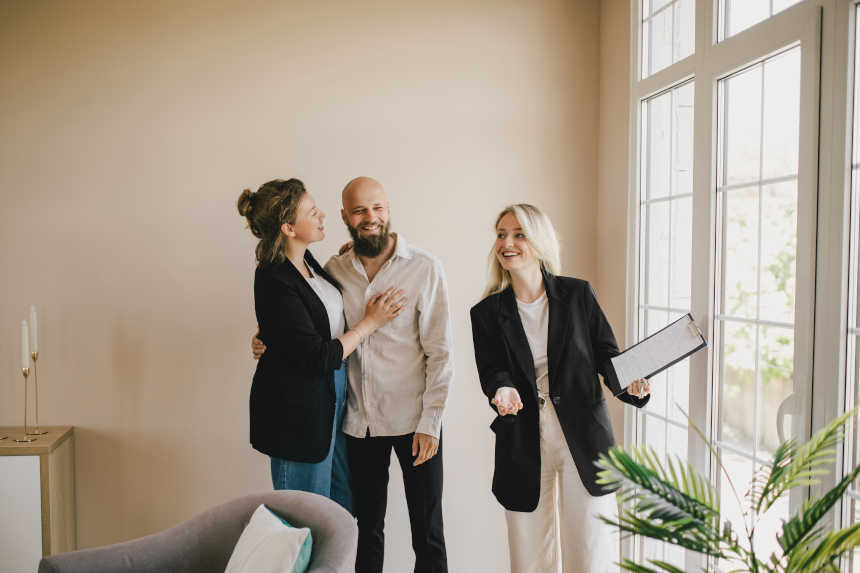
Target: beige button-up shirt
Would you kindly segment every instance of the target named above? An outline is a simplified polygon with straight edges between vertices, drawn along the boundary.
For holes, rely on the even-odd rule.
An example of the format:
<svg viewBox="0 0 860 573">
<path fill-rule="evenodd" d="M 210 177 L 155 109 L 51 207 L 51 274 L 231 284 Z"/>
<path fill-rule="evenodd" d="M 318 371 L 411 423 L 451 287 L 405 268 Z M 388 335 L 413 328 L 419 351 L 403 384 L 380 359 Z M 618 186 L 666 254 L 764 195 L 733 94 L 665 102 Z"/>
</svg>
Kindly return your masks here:
<svg viewBox="0 0 860 573">
<path fill-rule="evenodd" d="M 401 234 L 392 234 L 396 239 L 395 252 L 370 283 L 360 258 L 352 250 L 329 260 L 324 269 L 341 285 L 346 322 L 350 328 L 363 318 L 367 304 L 372 296 L 393 286 L 403 289 L 408 300 L 401 315 L 369 335 L 348 359 L 349 390 L 343 432 L 362 439 L 369 432 L 371 436 L 396 436 L 419 432 L 438 438 L 454 372 L 446 282 L 441 264 L 436 257 L 407 243 Z"/>
</svg>

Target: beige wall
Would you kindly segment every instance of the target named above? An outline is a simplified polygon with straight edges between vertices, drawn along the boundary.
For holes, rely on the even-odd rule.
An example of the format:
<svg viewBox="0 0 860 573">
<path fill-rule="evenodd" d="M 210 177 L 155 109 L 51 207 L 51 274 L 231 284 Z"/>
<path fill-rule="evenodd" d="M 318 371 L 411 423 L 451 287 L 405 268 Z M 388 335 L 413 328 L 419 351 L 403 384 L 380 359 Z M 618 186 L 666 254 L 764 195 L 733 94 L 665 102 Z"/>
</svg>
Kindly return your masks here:
<svg viewBox="0 0 860 573">
<path fill-rule="evenodd" d="M 623 274 L 599 261 L 622 248 L 615 197 L 627 189 L 607 153 L 625 155 L 617 141 L 598 137 L 598 131 L 625 123 L 598 105 L 598 89 L 625 89 L 624 72 L 599 66 L 600 51 L 625 64 L 617 48 L 600 41 L 601 30 L 615 30 L 619 1 L 601 4 L 596 0 L 290 2 L 132 1 L 0 2 L 0 425 L 20 424 L 23 397 L 19 363 L 19 326 L 32 303 L 39 309 L 41 423 L 76 425 L 77 528 L 79 548 L 99 546 L 156 532 L 235 496 L 271 488 L 267 459 L 248 446 L 247 398 L 254 367 L 248 344 L 255 327 L 252 292 L 254 243 L 233 205 L 241 190 L 277 177 L 301 177 L 329 216 L 328 238 L 312 250 L 323 260 L 347 237 L 338 217 L 340 188 L 359 173 L 375 177 L 388 189 L 394 225 L 409 241 L 436 254 L 447 269 L 458 375 L 445 421 L 446 529 L 452 571 L 503 571 L 508 563 L 503 512 L 489 492 L 492 469 L 491 413 L 479 389 L 473 361 L 468 309 L 480 296 L 494 215 L 509 201 L 529 201 L 549 211 L 563 237 L 565 273 L 595 281 L 613 323 L 623 335 Z M 413 559 L 399 470 L 392 470 L 386 571 L 409 571 Z M 614 180 L 598 182 L 598 142 L 601 170 Z"/>
<path fill-rule="evenodd" d="M 620 346 L 625 347 L 625 330 L 628 184 L 630 80 L 630 0 L 601 0 L 600 20 L 599 184 L 597 228 L 597 271 L 596 288 L 600 302 L 611 324 Z M 618 400 L 608 400 L 617 442 L 623 443 L 624 406 Z"/>
</svg>

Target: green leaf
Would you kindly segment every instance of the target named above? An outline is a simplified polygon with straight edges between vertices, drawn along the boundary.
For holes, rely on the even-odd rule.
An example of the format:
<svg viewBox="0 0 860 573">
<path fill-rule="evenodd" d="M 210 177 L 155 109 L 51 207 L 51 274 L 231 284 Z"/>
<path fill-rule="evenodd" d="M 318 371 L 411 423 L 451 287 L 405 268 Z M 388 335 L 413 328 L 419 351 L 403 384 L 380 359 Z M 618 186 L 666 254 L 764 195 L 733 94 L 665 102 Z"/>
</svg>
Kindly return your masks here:
<svg viewBox="0 0 860 573">
<path fill-rule="evenodd" d="M 648 560 L 654 565 L 660 567 L 666 571 L 670 573 L 685 573 L 684 571 L 678 568 L 671 564 L 662 561 L 652 560 Z"/>
<path fill-rule="evenodd" d="M 819 483 L 814 476 L 825 475 L 827 471 L 814 469 L 833 462 L 834 448 L 842 436 L 845 423 L 858 412 L 856 408 L 835 419 L 823 429 L 818 432 L 804 446 L 796 446 L 794 440 L 781 444 L 775 453 L 774 464 L 767 481 L 757 496 L 756 511 L 762 513 L 768 510 L 783 493 L 795 487 L 811 485 Z"/>
<path fill-rule="evenodd" d="M 815 547 L 805 548 L 800 547 L 791 554 L 785 569 L 786 573 L 809 573 L 832 569 L 835 565 L 835 561 L 845 553 L 851 550 L 860 543 L 860 521 L 849 527 L 830 533 L 822 537 L 820 542 Z"/>
<path fill-rule="evenodd" d="M 670 472 L 661 465 L 653 451 L 634 447 L 632 456 L 620 447 L 610 449 L 607 455 L 601 454 L 597 466 L 604 469 L 598 473 L 598 483 L 608 484 L 612 487 L 626 486 L 619 496 L 620 501 L 631 501 L 636 511 L 646 513 L 653 519 L 676 521 L 694 521 L 698 523 L 705 523 L 714 528 L 719 518 L 718 497 L 714 487 L 692 469 L 684 472 L 679 461 L 676 468 L 669 462 Z M 678 472 L 686 474 L 686 482 L 677 479 Z"/>
<path fill-rule="evenodd" d="M 777 539 L 786 554 L 790 554 L 795 548 L 809 545 L 811 541 L 820 535 L 819 522 L 835 503 L 841 500 L 844 493 L 860 473 L 860 466 L 858 466 L 835 487 L 825 494 L 822 498 L 814 497 L 804 502 L 792 518 L 783 523 L 782 534 Z"/>
<path fill-rule="evenodd" d="M 641 517 L 626 509 L 619 518 L 617 522 L 604 517 L 600 517 L 604 522 L 617 527 L 623 532 L 633 533 L 684 547 L 702 553 L 719 557 L 723 556 L 720 547 L 720 539 L 709 527 L 693 524 L 689 527 L 679 528 L 677 522 L 655 520 Z"/>
</svg>

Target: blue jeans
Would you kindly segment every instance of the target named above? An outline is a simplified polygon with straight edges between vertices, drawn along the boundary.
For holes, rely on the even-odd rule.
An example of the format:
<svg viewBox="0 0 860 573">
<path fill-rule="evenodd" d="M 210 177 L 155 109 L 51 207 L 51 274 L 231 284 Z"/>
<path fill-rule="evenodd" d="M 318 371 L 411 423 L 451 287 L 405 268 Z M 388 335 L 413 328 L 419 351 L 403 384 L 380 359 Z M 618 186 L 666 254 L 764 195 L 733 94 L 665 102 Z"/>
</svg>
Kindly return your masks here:
<svg viewBox="0 0 860 573">
<path fill-rule="evenodd" d="M 332 433 L 332 441 L 328 455 L 322 462 L 314 464 L 282 460 L 277 458 L 271 457 L 271 470 L 274 490 L 293 490 L 306 491 L 328 497 L 352 513 L 352 503 L 351 474 L 348 466 L 345 437 L 341 430 L 346 410 L 347 362 L 343 362 L 340 369 L 335 372 L 336 407 Z"/>
</svg>

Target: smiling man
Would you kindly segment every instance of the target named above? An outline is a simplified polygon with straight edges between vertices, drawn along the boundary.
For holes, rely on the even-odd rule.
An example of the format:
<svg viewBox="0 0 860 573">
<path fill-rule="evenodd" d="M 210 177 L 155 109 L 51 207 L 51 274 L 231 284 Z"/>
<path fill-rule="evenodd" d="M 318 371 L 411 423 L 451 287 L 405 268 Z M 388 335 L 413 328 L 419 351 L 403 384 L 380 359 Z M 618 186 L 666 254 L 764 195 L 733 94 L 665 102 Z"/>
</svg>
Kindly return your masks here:
<svg viewBox="0 0 860 573">
<path fill-rule="evenodd" d="M 349 390 L 344 428 L 355 486 L 354 499 L 359 529 L 356 573 L 381 573 L 383 568 L 385 519 L 391 450 L 395 452 L 401 466 L 416 558 L 415 573 L 447 573 L 447 560 L 442 521 L 442 490 L 443 480 L 441 424 L 454 371 L 446 284 L 442 266 L 436 257 L 407 243 L 400 233 L 390 233 L 389 205 L 383 187 L 373 179 L 359 176 L 344 187 L 342 217 L 354 241 L 352 250 L 331 258 L 324 268 L 341 286 L 347 325 L 356 324 L 362 317 L 368 300 L 377 292 L 396 286 L 408 299 L 402 314 L 364 340 L 348 361 Z"/>
</svg>

